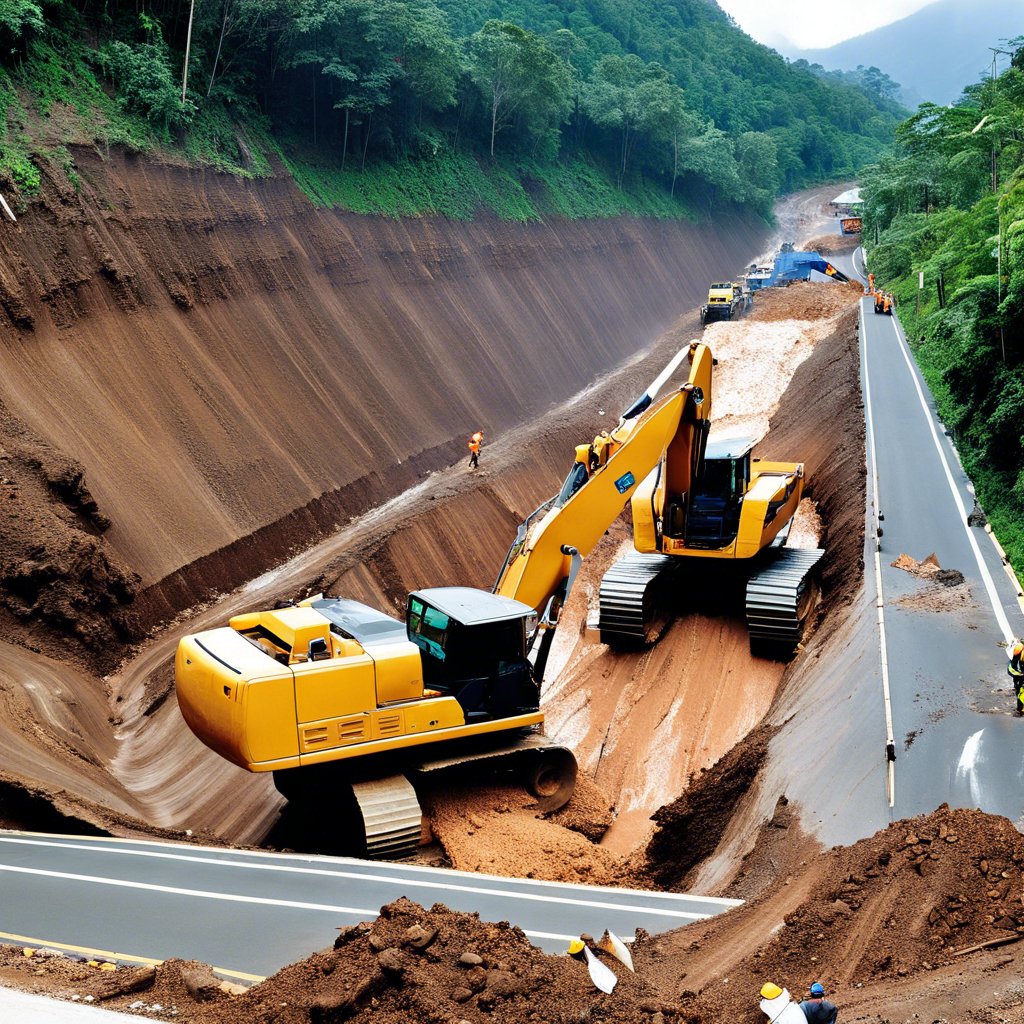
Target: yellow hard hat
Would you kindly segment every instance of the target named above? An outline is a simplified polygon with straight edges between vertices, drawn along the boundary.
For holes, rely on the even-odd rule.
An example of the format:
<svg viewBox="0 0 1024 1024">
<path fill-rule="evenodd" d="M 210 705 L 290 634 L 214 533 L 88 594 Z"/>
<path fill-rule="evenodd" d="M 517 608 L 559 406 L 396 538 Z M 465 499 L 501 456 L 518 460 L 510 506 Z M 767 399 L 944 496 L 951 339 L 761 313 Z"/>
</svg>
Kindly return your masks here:
<svg viewBox="0 0 1024 1024">
<path fill-rule="evenodd" d="M 770 1000 L 777 998 L 783 994 L 783 990 L 773 983 L 771 982 L 766 982 L 762 987 L 759 994 L 764 998 Z"/>
<path fill-rule="evenodd" d="M 585 945 L 583 941 L 577 938 L 578 939 L 572 939 L 569 944 L 568 951 L 571 956 L 576 956 L 583 952 Z"/>
</svg>

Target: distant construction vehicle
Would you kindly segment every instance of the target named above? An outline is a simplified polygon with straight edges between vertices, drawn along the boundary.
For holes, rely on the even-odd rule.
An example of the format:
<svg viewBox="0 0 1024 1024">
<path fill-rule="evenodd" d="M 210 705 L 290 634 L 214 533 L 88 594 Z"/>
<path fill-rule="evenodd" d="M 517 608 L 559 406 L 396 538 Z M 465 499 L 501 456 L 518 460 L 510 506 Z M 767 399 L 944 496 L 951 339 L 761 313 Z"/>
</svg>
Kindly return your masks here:
<svg viewBox="0 0 1024 1024">
<path fill-rule="evenodd" d="M 803 465 L 752 461 L 748 445 L 707 446 L 713 361 L 709 347 L 696 342 L 680 352 L 611 430 L 608 448 L 594 461 L 590 445 L 582 445 L 560 491 L 521 524 L 491 593 L 462 586 L 421 589 L 408 595 L 404 622 L 355 601 L 317 596 L 294 605 L 233 617 L 227 626 L 182 637 L 174 664 L 179 708 L 194 734 L 221 756 L 250 772 L 272 772 L 277 790 L 315 821 L 343 819 L 355 838 L 354 851 L 389 857 L 407 852 L 420 841 L 422 816 L 414 784 L 434 773 L 468 763 L 515 772 L 545 812 L 564 806 L 574 790 L 577 766 L 572 752 L 543 738 L 539 692 L 559 616 L 581 563 L 632 497 L 637 547 L 645 553 L 635 572 L 614 566 L 602 586 L 602 638 L 644 641 L 652 585 L 665 581 L 662 571 L 679 556 L 751 561 L 764 547 L 781 542 L 802 494 Z M 776 552 L 752 574 L 746 590 L 751 635 L 793 646 L 802 622 L 800 607 L 807 574 L 822 552 Z M 658 403 L 658 394 L 684 359 L 690 360 L 688 382 Z M 625 598 L 606 596 L 606 584 L 625 575 Z"/>
<path fill-rule="evenodd" d="M 850 279 L 818 253 L 810 251 L 796 251 L 791 244 L 786 243 L 772 261 L 764 264 L 752 264 L 744 278 L 747 291 L 752 294 L 764 288 L 783 286 L 798 281 L 808 281 L 812 272 L 816 271 L 843 283 L 847 283 Z"/>
<path fill-rule="evenodd" d="M 752 301 L 751 295 L 741 284 L 734 282 L 712 283 L 709 289 L 707 301 L 700 309 L 701 324 L 722 320 L 726 321 L 734 319 L 750 308 Z"/>
</svg>

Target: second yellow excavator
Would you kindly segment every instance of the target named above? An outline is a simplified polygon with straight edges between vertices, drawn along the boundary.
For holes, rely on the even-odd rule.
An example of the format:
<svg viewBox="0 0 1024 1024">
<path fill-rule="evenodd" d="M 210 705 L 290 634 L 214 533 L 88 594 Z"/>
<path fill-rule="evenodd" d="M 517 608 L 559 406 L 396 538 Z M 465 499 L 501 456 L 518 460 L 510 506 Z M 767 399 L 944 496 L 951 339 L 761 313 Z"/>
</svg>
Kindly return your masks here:
<svg viewBox="0 0 1024 1024">
<path fill-rule="evenodd" d="M 752 438 L 710 437 L 713 359 L 707 346 L 694 342 L 687 353 L 691 367 L 688 383 L 656 405 L 652 404 L 667 374 L 673 372 L 683 353 L 624 415 L 604 444 L 606 465 L 594 459 L 591 446 L 579 445 L 575 465 L 558 496 L 538 510 L 522 528 L 497 582 L 496 591 L 531 604 L 536 594 L 519 577 L 539 579 L 538 562 L 556 566 L 558 545 L 570 543 L 582 554 L 588 553 L 630 497 L 635 551 L 621 559 L 605 575 L 600 588 L 599 629 L 602 642 L 617 647 L 634 647 L 655 641 L 675 605 L 673 590 L 686 592 L 698 606 L 715 577 L 740 578 L 745 588 L 747 625 L 753 648 L 777 656 L 789 656 L 800 641 L 817 592 L 814 570 L 824 551 L 784 546 L 806 483 L 803 463 L 765 461 L 754 457 Z M 582 495 L 570 502 L 565 499 L 578 489 Z"/>
</svg>

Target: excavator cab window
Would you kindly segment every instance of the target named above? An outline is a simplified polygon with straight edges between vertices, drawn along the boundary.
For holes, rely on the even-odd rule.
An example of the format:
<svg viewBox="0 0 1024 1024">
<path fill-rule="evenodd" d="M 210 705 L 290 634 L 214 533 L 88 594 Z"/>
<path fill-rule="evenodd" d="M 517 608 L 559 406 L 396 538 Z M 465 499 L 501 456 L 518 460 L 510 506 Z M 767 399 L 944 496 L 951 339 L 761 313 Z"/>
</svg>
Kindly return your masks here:
<svg viewBox="0 0 1024 1024">
<path fill-rule="evenodd" d="M 462 707 L 467 720 L 499 718 L 520 713 L 525 709 L 535 710 L 540 700 L 526 654 L 525 620 L 520 618 L 468 624 L 461 623 L 416 597 L 411 597 L 408 612 L 408 636 L 428 656 L 423 658 L 424 682 L 427 687 L 455 697 Z"/>
<path fill-rule="evenodd" d="M 445 646 L 451 621 L 446 614 L 414 598 L 410 600 L 409 617 L 409 636 L 419 647 L 434 658 L 443 662 L 446 658 Z"/>
<path fill-rule="evenodd" d="M 735 458 L 706 459 L 693 499 L 687 520 L 686 540 L 695 547 L 723 547 L 734 540 L 738 532 L 741 502 L 749 477 L 749 453 Z"/>
</svg>

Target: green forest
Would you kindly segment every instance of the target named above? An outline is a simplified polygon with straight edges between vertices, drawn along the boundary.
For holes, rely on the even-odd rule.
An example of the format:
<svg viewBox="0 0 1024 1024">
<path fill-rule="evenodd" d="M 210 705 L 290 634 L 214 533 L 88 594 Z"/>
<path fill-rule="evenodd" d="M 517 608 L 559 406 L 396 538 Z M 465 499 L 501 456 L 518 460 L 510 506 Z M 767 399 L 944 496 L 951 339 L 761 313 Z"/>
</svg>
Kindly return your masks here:
<svg viewBox="0 0 1024 1024">
<path fill-rule="evenodd" d="M 41 158 L 77 177 L 69 147 L 82 142 L 140 152 L 174 148 L 195 163 L 242 175 L 265 175 L 283 163 L 314 203 L 395 216 L 429 212 L 464 218 L 487 206 L 503 218 L 524 220 L 552 214 L 575 217 L 633 214 L 680 218 L 737 203 L 768 213 L 773 196 L 815 182 L 851 175 L 888 145 L 902 112 L 893 99 L 897 86 L 874 68 L 841 75 L 786 60 L 743 34 L 715 4 L 702 0 L 143 0 L 123 5 L 119 0 L 0 0 L 0 107 L 6 127 L 0 146 L 0 180 L 27 199 L 38 187 Z"/>
<path fill-rule="evenodd" d="M 967 87 L 960 102 L 948 108 L 926 104 L 897 128 L 895 150 L 864 173 L 865 235 L 869 243 L 869 265 L 883 285 L 897 295 L 900 318 L 981 501 L 1018 574 L 1024 575 L 1024 39 L 1015 39 L 1011 65 L 995 78 Z"/>
</svg>

